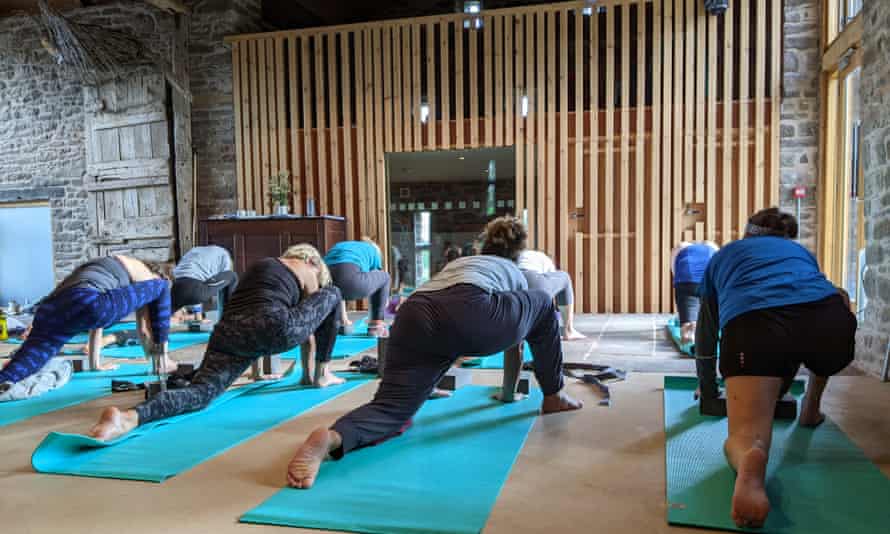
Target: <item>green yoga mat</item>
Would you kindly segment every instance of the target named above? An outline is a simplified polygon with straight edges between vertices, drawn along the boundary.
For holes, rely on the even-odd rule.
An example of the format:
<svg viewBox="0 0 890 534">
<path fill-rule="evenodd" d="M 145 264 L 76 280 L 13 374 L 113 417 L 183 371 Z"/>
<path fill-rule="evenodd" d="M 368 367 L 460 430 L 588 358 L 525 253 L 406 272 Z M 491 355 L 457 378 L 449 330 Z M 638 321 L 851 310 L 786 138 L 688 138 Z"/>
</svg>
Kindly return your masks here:
<svg viewBox="0 0 890 534">
<path fill-rule="evenodd" d="M 730 515 L 735 475 L 726 462 L 722 449 L 727 433 L 726 419 L 699 415 L 692 393 L 697 385 L 694 378 L 666 377 L 664 396 L 668 520 L 670 524 L 747 532 L 761 532 L 773 534 L 833 534 L 843 532 L 862 534 L 887 534 L 890 523 L 890 481 L 829 419 L 815 429 L 802 428 L 793 421 L 777 421 L 774 426 L 767 480 L 767 490 L 772 508 L 763 529 L 740 529 L 735 526 Z"/>
<path fill-rule="evenodd" d="M 50 433 L 32 454 L 32 466 L 37 472 L 104 478 L 161 482 L 216 456 L 241 443 L 367 382 L 363 377 L 350 378 L 345 384 L 322 389 L 299 386 L 299 371 L 277 382 L 256 383 L 226 392 L 204 410 L 148 424 L 117 440 L 103 442 L 82 435 Z"/>
<path fill-rule="evenodd" d="M 681 326 L 677 317 L 671 317 L 668 321 L 666 327 L 674 343 L 677 347 L 679 351 L 688 356 L 694 356 L 694 342 L 687 342 L 685 343 L 681 341 Z"/>
<path fill-rule="evenodd" d="M 530 398 L 513 404 L 503 404 L 490 398 L 498 388 L 467 386 L 456 391 L 452 398 L 426 402 L 415 418 L 413 426 L 403 435 L 376 446 L 354 451 L 338 462 L 325 462 L 313 487 L 309 490 L 285 488 L 240 518 L 241 522 L 367 533 L 477 533 L 481 531 L 536 418 L 542 398 L 539 390 L 533 390 Z"/>
<path fill-rule="evenodd" d="M 113 377 L 138 382 L 142 382 L 150 378 L 148 365 L 140 364 L 127 364 L 114 371 L 92 372 L 75 373 L 67 384 L 57 389 L 48 392 L 36 398 L 0 403 L 0 427 L 33 417 L 106 396 L 111 394 L 110 384 Z"/>
<path fill-rule="evenodd" d="M 504 369 L 504 353 L 501 352 L 496 354 L 488 356 L 470 359 L 463 362 L 462 367 L 478 369 Z M 527 343 L 524 344 L 523 362 L 531 362 L 533 359 L 531 351 Z"/>
</svg>

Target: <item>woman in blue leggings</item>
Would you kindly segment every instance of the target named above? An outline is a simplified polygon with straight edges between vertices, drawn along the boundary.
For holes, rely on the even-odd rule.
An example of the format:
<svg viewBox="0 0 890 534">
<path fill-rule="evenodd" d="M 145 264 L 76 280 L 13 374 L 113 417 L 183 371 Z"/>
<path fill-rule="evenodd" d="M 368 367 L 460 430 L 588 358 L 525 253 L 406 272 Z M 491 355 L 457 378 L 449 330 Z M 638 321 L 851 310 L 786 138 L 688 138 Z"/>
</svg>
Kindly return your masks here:
<svg viewBox="0 0 890 534">
<path fill-rule="evenodd" d="M 132 312 L 136 312 L 144 347 L 152 353 L 165 354 L 170 314 L 170 285 L 157 271 L 139 260 L 123 256 L 112 256 L 92 260 L 81 266 L 61 282 L 49 296 L 45 298 L 38 308 L 28 337 L 9 362 L 0 372 L 0 388 L 6 388 L 40 371 L 74 335 L 89 329 L 91 349 L 101 341 L 103 328 L 110 326 Z M 107 369 L 111 366 L 101 364 L 98 350 L 90 350 L 91 369 Z"/>
</svg>

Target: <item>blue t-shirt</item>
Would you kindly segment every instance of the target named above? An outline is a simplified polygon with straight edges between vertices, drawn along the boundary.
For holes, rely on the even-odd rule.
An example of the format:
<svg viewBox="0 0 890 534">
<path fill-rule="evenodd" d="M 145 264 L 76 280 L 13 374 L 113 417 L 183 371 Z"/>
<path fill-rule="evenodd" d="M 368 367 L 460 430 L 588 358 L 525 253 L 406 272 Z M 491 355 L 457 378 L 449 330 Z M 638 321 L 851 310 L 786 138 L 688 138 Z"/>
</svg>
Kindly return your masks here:
<svg viewBox="0 0 890 534">
<path fill-rule="evenodd" d="M 811 253 L 795 241 L 777 237 L 752 237 L 733 242 L 723 248 L 711 259 L 699 288 L 700 297 L 717 297 L 719 324 L 721 329 L 734 318 L 750 311 L 818 301 L 837 293 L 836 289 L 820 271 L 816 260 Z"/>
<path fill-rule="evenodd" d="M 368 272 L 382 269 L 382 259 L 376 247 L 364 241 L 345 241 L 335 244 L 324 257 L 325 264 L 332 265 L 346 263 L 351 263 L 359 266 L 361 272 Z"/>
<path fill-rule="evenodd" d="M 674 285 L 682 283 L 691 283 L 700 284 L 712 256 L 716 253 L 714 248 L 708 245 L 701 243 L 695 243 L 681 250 L 677 255 L 674 267 Z"/>
</svg>

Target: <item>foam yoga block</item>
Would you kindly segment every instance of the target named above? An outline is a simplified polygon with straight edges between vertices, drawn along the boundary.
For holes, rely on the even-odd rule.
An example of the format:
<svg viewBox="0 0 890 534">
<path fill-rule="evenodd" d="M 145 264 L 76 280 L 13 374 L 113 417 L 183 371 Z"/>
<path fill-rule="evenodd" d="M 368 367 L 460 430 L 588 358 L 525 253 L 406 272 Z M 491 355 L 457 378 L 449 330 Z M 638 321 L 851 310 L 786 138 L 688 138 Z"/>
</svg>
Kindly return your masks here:
<svg viewBox="0 0 890 534">
<path fill-rule="evenodd" d="M 504 353 L 501 352 L 493 355 L 466 360 L 462 365 L 462 367 L 470 367 L 478 369 L 504 369 Z M 533 359 L 531 351 L 527 343 L 524 344 L 523 362 L 531 362 Z"/>
<path fill-rule="evenodd" d="M 38 472 L 92 477 L 161 482 L 206 461 L 247 440 L 367 382 L 361 377 L 350 378 L 345 384 L 321 389 L 297 385 L 301 374 L 297 372 L 279 381 L 254 383 L 228 391 L 218 398 L 207 409 L 147 424 L 116 440 L 103 442 L 82 435 L 50 433 L 32 454 L 32 466 Z"/>
<path fill-rule="evenodd" d="M 112 378 L 116 378 L 140 382 L 150 379 L 148 365 L 140 364 L 127 364 L 114 371 L 93 372 L 89 371 L 75 374 L 67 384 L 61 387 L 34 398 L 0 403 L 0 427 L 33 417 L 106 396 L 111 394 L 110 384 Z"/>
<path fill-rule="evenodd" d="M 667 507 L 669 524 L 737 531 L 766 532 L 773 534 L 830 534 L 846 532 L 861 534 L 886 533 L 890 524 L 890 481 L 829 419 L 815 429 L 804 428 L 791 421 L 777 421 L 774 425 L 767 479 L 767 491 L 771 504 L 771 510 L 763 529 L 737 529 L 730 516 L 735 474 L 726 461 L 723 451 L 723 443 L 727 435 L 727 419 L 700 416 L 692 394 L 697 384 L 695 378 L 665 377 L 664 414 L 666 441 Z"/>
<path fill-rule="evenodd" d="M 457 390 L 449 400 L 427 402 L 414 418 L 414 424 L 405 434 L 376 446 L 354 451 L 339 461 L 324 463 L 313 487 L 309 490 L 285 488 L 240 518 L 242 522 L 353 532 L 397 534 L 424 533 L 477 533 L 481 531 L 535 420 L 542 400 L 540 390 L 534 389 L 529 399 L 505 405 L 490 398 L 498 388 L 468 386 Z"/>
</svg>

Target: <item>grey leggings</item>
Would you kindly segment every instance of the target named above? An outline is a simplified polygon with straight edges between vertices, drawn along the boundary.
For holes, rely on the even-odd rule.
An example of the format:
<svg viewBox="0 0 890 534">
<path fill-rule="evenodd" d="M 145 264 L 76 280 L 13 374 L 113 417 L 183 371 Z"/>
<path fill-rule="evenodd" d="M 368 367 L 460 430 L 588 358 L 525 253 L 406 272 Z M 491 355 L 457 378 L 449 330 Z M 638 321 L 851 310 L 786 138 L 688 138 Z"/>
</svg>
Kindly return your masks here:
<svg viewBox="0 0 890 534">
<path fill-rule="evenodd" d="M 538 290 L 543 291 L 548 294 L 551 298 L 555 298 L 559 306 L 568 306 L 574 304 L 574 296 L 572 282 L 570 276 L 565 271 L 557 271 L 545 273 L 539 273 L 534 271 L 522 270 L 525 276 L 530 290 Z"/>
<path fill-rule="evenodd" d="M 325 362 L 330 360 L 339 324 L 340 291 L 335 287 L 324 288 L 304 299 L 293 309 L 278 309 L 258 310 L 254 313 L 225 315 L 220 323 L 216 325 L 203 360 L 189 386 L 185 388 L 166 391 L 135 407 L 141 424 L 202 409 L 223 392 L 259 357 L 285 352 L 306 342 L 314 332 L 316 340 L 316 361 Z"/>
<path fill-rule="evenodd" d="M 359 300 L 369 297 L 370 311 L 370 319 L 375 320 L 382 320 L 390 291 L 390 276 L 387 272 L 378 270 L 367 272 L 362 272 L 358 265 L 351 263 L 330 264 L 329 268 L 334 285 L 340 289 L 344 301 Z"/>
</svg>

